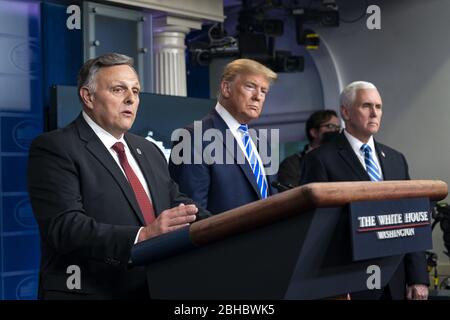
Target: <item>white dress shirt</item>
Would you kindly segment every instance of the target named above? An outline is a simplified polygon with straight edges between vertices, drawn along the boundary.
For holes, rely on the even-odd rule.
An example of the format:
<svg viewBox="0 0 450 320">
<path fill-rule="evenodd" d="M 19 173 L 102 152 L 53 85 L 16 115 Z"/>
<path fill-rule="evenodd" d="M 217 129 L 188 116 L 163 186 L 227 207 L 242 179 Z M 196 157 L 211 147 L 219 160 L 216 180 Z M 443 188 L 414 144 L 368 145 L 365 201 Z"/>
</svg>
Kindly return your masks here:
<svg viewBox="0 0 450 320">
<path fill-rule="evenodd" d="M 245 156 L 248 162 L 250 163 L 250 159 L 249 159 L 245 148 L 243 143 L 243 139 L 244 133 L 239 129 L 240 123 L 221 105 L 218 101 L 215 108 L 219 115 L 225 122 L 238 144 L 241 150 Z M 255 145 L 252 139 L 250 139 L 250 142 L 257 158 L 260 167 L 262 171 L 267 184 L 266 175 L 262 161 Z"/>
<path fill-rule="evenodd" d="M 149 197 L 150 202 L 152 202 L 148 186 L 141 170 L 138 164 L 132 155 L 123 135 L 118 139 L 102 128 L 90 118 L 88 114 L 83 111 L 82 116 L 110 153 L 123 173 L 126 179 L 128 180 L 124 171 L 120 163 L 117 153 L 111 147 L 117 142 L 122 142 L 124 145 L 125 152 L 128 162 L 141 183 L 146 193 Z M 136 236 L 134 243 L 137 243 L 138 238 L 141 228 L 140 228 Z"/>
<path fill-rule="evenodd" d="M 365 162 L 365 157 L 364 153 L 361 149 L 361 147 L 364 143 L 360 141 L 360 140 L 353 136 L 345 130 L 344 129 L 344 133 L 351 146 L 357 157 L 367 172 L 367 170 Z M 374 140 L 372 135 L 369 140 L 366 144 L 369 145 L 372 151 L 372 156 L 378 168 L 379 168 L 380 176 L 383 180 L 383 175 L 382 171 L 376 150 L 374 144 Z"/>
</svg>

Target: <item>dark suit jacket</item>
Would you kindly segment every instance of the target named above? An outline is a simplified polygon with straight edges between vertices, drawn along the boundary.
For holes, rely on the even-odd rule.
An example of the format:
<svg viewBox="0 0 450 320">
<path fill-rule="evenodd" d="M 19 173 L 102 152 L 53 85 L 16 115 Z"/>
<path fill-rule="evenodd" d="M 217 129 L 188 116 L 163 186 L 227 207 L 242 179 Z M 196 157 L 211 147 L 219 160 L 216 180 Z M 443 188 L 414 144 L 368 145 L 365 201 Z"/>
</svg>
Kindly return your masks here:
<svg viewBox="0 0 450 320">
<path fill-rule="evenodd" d="M 301 152 L 298 152 L 285 158 L 280 164 L 277 176 L 280 183 L 287 186 L 298 187 L 300 180 L 300 172 L 303 159 L 310 145 L 306 145 Z"/>
<path fill-rule="evenodd" d="M 65 128 L 46 133 L 36 138 L 30 147 L 28 176 L 31 204 L 40 229 L 41 241 L 41 264 L 39 288 L 39 299 L 127 298 L 142 298 L 149 297 L 145 268 L 129 266 L 130 252 L 139 228 L 144 225 L 144 220 L 133 192 L 125 176 L 109 152 L 94 132 L 80 115 L 77 119 Z M 147 182 L 151 194 L 156 215 L 181 203 L 192 203 L 192 201 L 179 192 L 178 188 L 169 175 L 164 157 L 156 146 L 143 138 L 126 132 L 125 139 Z M 66 272 L 70 265 L 77 265 L 81 271 L 81 289 L 68 290 L 66 283 L 69 276 Z M 200 217 L 207 216 L 206 212 L 200 210 Z"/>
<path fill-rule="evenodd" d="M 226 153 L 233 152 L 234 158 L 234 164 L 207 164 L 203 160 L 201 164 L 175 164 L 173 161 L 174 152 L 178 143 L 183 143 L 183 139 L 181 139 L 174 143 L 174 147 L 169 164 L 169 170 L 172 177 L 179 185 L 180 191 L 188 195 L 202 207 L 214 214 L 220 213 L 246 204 L 261 199 L 256 180 L 250 166 L 246 159 L 244 164 L 239 164 L 235 161 L 239 152 L 245 160 L 245 157 L 233 137 L 234 146 L 225 145 L 227 125 L 216 111 L 212 110 L 206 117 L 202 119 L 202 134 L 207 130 L 213 128 L 218 129 L 221 133 L 223 138 L 219 142 L 224 151 L 222 160 L 225 161 Z M 276 192 L 271 184 L 274 178 L 273 175 L 266 176 L 268 183 L 268 194 L 270 195 Z M 185 143 L 191 145 L 191 162 L 195 152 L 193 139 Z M 211 142 L 202 142 L 201 149 L 196 151 L 202 153 Z M 186 128 L 194 138 L 194 128 L 192 124 Z"/>
<path fill-rule="evenodd" d="M 351 147 L 345 135 L 342 133 L 332 141 L 308 153 L 303 160 L 302 171 L 300 185 L 312 182 L 316 182 L 363 181 L 370 181 L 368 174 Z M 423 252 L 416 253 L 406 254 L 401 264 L 397 270 L 389 284 L 390 294 L 393 299 L 404 299 L 405 295 L 405 279 L 408 284 L 429 284 L 425 256 Z M 383 180 L 410 180 L 407 162 L 404 155 L 395 150 L 375 141 L 375 147 L 383 175 Z"/>
</svg>

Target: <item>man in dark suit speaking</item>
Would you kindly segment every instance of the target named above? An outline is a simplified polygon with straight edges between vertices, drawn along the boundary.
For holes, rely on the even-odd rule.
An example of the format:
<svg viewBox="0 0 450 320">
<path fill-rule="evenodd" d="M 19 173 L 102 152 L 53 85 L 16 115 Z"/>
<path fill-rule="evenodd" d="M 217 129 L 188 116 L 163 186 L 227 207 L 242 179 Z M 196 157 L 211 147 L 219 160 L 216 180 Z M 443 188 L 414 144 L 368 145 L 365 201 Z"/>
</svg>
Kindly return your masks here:
<svg viewBox="0 0 450 320">
<path fill-rule="evenodd" d="M 220 84 L 218 101 L 214 109 L 204 118 L 187 127 L 184 135 L 179 137 L 173 147 L 169 165 L 170 174 L 179 185 L 181 191 L 189 196 L 202 207 L 215 214 L 247 204 L 265 198 L 274 192 L 271 183 L 271 178 L 276 174 L 273 165 L 278 169 L 278 159 L 271 161 L 268 168 L 269 152 L 261 153 L 261 147 L 268 151 L 268 135 L 252 137 L 247 125 L 259 117 L 262 111 L 264 102 L 270 86 L 277 76 L 274 72 L 258 62 L 248 59 L 237 59 L 228 64 L 224 70 Z M 214 148 L 210 156 L 208 151 L 212 144 Z"/>
<path fill-rule="evenodd" d="M 373 135 L 377 133 L 380 127 L 382 114 L 382 101 L 379 93 L 375 86 L 368 82 L 359 81 L 349 84 L 342 92 L 340 98 L 341 114 L 345 124 L 345 130 L 332 141 L 312 151 L 306 155 L 303 164 L 300 184 L 315 182 L 404 180 L 410 179 L 406 159 L 402 154 L 395 150 L 374 140 Z M 429 282 L 426 267 L 425 255 L 422 251 L 405 255 L 403 260 L 388 285 L 383 292 L 365 292 L 360 294 L 352 294 L 352 298 L 377 298 L 383 294 L 382 298 L 403 299 L 427 299 Z"/>
<path fill-rule="evenodd" d="M 133 124 L 138 109 L 140 86 L 137 74 L 132 65 L 132 59 L 124 55 L 112 53 L 89 60 L 81 67 L 78 79 L 78 90 L 83 110 L 76 120 L 64 128 L 43 134 L 34 140 L 30 148 L 28 176 L 31 204 L 40 229 L 41 241 L 41 265 L 38 295 L 40 299 L 92 299 L 149 298 L 145 267 L 130 267 L 130 254 L 133 244 L 187 225 L 199 217 L 208 216 L 207 212 L 198 210 L 192 201 L 179 192 L 178 187 L 169 176 L 165 159 L 156 146 L 143 138 L 127 132 Z M 78 270 L 79 281 L 70 282 L 73 270 Z"/>
</svg>

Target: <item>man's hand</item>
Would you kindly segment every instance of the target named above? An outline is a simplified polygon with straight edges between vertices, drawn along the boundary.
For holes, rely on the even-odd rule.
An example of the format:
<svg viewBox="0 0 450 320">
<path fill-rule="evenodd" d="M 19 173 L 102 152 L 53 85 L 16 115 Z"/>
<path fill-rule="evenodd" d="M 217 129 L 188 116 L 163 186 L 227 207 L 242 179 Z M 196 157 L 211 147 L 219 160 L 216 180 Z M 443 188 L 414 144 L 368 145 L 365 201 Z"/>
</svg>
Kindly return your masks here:
<svg viewBox="0 0 450 320">
<path fill-rule="evenodd" d="M 188 205 L 180 204 L 179 206 L 174 208 L 168 209 L 164 211 L 149 225 L 143 228 L 139 234 L 138 242 L 143 241 L 148 239 L 168 232 L 173 231 L 188 225 L 196 219 L 196 213 L 198 212 L 198 208 L 194 204 Z"/>
<path fill-rule="evenodd" d="M 419 284 L 415 284 L 407 287 L 407 291 L 406 296 L 408 300 L 427 300 L 428 298 L 428 287 L 425 285 Z"/>
</svg>

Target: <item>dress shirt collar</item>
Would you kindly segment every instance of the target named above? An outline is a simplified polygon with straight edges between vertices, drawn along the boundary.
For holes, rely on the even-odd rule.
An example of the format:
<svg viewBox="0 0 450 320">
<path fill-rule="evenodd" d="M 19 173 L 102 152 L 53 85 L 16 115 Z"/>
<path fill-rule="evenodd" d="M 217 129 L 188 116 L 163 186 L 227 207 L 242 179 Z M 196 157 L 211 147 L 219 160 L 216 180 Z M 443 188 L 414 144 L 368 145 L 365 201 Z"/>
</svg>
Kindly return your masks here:
<svg viewBox="0 0 450 320">
<path fill-rule="evenodd" d="M 215 107 L 215 109 L 217 112 L 225 122 L 232 132 L 240 132 L 239 129 L 240 124 L 218 101 Z"/>
<path fill-rule="evenodd" d="M 122 142 L 124 145 L 126 150 L 128 148 L 127 144 L 124 139 L 124 135 L 121 136 L 120 139 L 115 138 L 115 137 L 101 127 L 95 122 L 90 117 L 85 111 L 81 112 L 83 117 L 88 124 L 99 138 L 108 150 L 117 142 Z"/>
<path fill-rule="evenodd" d="M 344 133 L 352 148 L 356 154 L 362 154 L 361 147 L 364 143 L 352 135 L 346 130 L 344 130 Z M 372 135 L 366 144 L 369 145 L 372 151 L 372 154 L 375 154 L 376 152 L 374 145 L 374 142 L 373 135 Z"/>
</svg>

